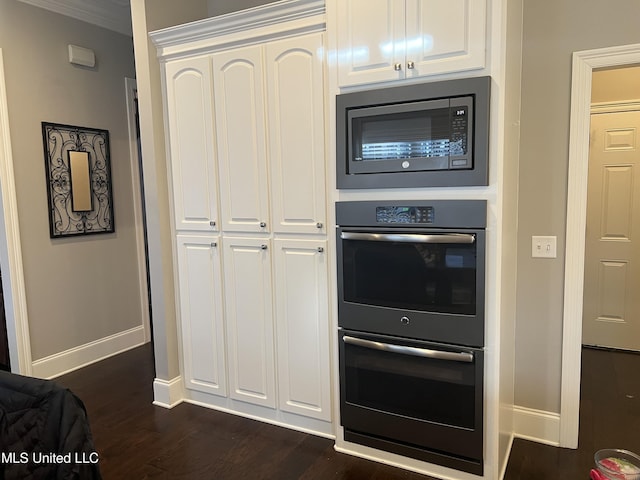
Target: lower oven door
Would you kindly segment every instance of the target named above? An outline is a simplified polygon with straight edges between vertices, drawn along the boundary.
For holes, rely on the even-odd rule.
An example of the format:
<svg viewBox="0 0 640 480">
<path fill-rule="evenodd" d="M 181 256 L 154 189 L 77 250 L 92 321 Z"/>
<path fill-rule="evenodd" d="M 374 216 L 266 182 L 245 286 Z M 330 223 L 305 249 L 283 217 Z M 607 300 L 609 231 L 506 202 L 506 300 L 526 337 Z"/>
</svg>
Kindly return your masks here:
<svg viewBox="0 0 640 480">
<path fill-rule="evenodd" d="M 477 474 L 483 474 L 483 350 L 464 348 L 372 334 L 367 334 L 341 329 L 339 337 L 341 404 L 341 423 L 345 430 L 345 440 Z"/>
</svg>

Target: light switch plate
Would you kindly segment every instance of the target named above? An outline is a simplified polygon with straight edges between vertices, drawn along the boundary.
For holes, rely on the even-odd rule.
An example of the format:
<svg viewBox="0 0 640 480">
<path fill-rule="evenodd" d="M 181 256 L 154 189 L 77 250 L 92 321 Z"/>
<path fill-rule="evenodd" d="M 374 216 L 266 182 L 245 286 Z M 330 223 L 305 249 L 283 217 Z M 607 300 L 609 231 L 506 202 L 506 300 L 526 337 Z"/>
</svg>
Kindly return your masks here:
<svg viewBox="0 0 640 480">
<path fill-rule="evenodd" d="M 557 236 L 532 236 L 532 257 L 537 258 L 557 258 Z"/>
</svg>

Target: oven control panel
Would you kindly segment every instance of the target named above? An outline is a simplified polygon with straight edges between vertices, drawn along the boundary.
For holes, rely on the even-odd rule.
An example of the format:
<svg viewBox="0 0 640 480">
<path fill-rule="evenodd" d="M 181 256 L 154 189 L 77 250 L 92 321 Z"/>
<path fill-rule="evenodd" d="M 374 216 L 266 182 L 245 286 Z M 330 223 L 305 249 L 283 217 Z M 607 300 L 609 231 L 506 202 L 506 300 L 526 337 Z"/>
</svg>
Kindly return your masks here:
<svg viewBox="0 0 640 480">
<path fill-rule="evenodd" d="M 386 224 L 432 224 L 434 220 L 434 208 L 430 206 L 378 206 L 376 209 L 376 222 Z"/>
</svg>

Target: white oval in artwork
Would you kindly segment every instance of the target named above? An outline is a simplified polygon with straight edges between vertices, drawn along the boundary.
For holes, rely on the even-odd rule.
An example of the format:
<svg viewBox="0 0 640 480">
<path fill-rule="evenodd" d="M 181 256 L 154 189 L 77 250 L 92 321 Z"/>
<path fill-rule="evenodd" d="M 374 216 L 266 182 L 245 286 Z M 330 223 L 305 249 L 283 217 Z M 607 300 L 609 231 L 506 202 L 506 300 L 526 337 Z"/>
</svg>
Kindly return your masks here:
<svg viewBox="0 0 640 480">
<path fill-rule="evenodd" d="M 409 168 L 410 164 L 410 162 L 408 161 L 403 161 L 402 164 L 402 168 L 407 169 L 405 168 Z"/>
</svg>

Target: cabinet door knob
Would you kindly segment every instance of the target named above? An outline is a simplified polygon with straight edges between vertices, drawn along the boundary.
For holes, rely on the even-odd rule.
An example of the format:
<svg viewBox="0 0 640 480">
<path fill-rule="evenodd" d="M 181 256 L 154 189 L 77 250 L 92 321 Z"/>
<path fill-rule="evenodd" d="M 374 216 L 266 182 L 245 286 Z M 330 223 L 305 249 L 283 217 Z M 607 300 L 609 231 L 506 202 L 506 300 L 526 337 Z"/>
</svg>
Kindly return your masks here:
<svg viewBox="0 0 640 480">
<path fill-rule="evenodd" d="M 268 246 L 266 244 L 262 244 L 260 247 L 261 250 L 267 250 Z"/>
<path fill-rule="evenodd" d="M 317 250 L 318 253 L 322 253 L 324 252 L 324 248 L 322 247 L 318 247 Z"/>
<path fill-rule="evenodd" d="M 217 248 L 217 242 L 211 242 L 210 246 L 215 248 L 216 246 Z"/>
<path fill-rule="evenodd" d="M 266 226 L 266 222 L 260 222 L 259 225 L 261 228 L 265 228 Z"/>
<path fill-rule="evenodd" d="M 319 222 L 317 222 L 316 225 L 317 228 L 319 229 L 323 228 L 323 223 Z"/>
<path fill-rule="evenodd" d="M 211 227 L 215 227 L 216 225 L 216 221 L 210 221 L 209 223 Z"/>
<path fill-rule="evenodd" d="M 398 62 L 394 64 L 394 70 L 396 71 L 400 71 L 402 68 L 402 64 Z"/>
<path fill-rule="evenodd" d="M 415 63 L 412 61 L 408 61 L 407 66 L 408 69 L 414 69 L 415 67 Z"/>
</svg>

